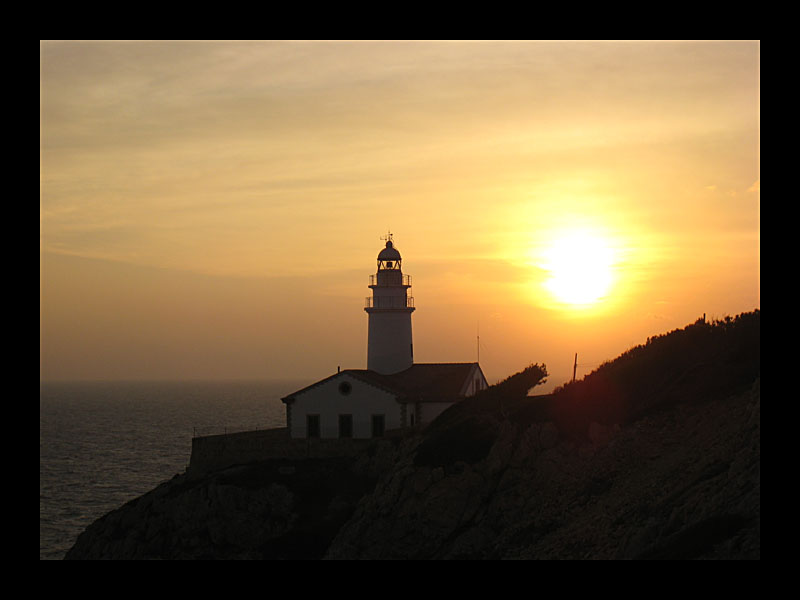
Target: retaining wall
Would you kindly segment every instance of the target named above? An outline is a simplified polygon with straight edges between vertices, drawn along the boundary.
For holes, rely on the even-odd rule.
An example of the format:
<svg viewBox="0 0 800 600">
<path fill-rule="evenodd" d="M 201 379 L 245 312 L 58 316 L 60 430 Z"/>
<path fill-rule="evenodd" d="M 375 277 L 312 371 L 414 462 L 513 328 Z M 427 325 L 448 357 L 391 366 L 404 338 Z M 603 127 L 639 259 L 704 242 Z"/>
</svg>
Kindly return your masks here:
<svg viewBox="0 0 800 600">
<path fill-rule="evenodd" d="M 349 439 L 291 439 L 287 428 L 280 428 L 198 437 L 192 438 L 192 451 L 187 474 L 197 475 L 239 464 L 243 464 L 273 458 L 283 458 L 292 459 L 354 456 L 365 449 L 373 440 Z"/>
</svg>

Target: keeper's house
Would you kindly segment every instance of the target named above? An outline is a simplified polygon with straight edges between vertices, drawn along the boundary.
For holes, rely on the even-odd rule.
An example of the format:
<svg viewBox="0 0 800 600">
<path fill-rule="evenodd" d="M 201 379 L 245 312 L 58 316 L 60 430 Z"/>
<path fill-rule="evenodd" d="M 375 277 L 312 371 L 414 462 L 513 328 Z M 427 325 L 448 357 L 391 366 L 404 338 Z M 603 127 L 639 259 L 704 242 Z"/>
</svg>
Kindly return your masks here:
<svg viewBox="0 0 800 600">
<path fill-rule="evenodd" d="M 478 363 L 422 363 L 395 374 L 383 374 L 370 370 L 344 370 L 281 399 L 286 405 L 288 430 L 292 438 L 369 438 L 382 436 L 385 430 L 424 426 L 454 403 L 487 387 L 487 383 Z"/>
<path fill-rule="evenodd" d="M 347 438 L 362 439 L 382 436 L 386 430 L 424 426 L 454 403 L 489 386 L 478 363 L 413 363 L 411 313 L 415 310 L 413 298 L 407 293 L 411 286 L 410 276 L 402 274 L 400 252 L 394 247 L 390 233 L 385 248 L 379 253 L 377 274 L 370 277 L 371 296 L 366 299 L 365 311 L 368 315 L 368 352 L 367 369 L 344 370 L 282 398 L 286 405 L 287 427 L 292 438 Z"/>
</svg>

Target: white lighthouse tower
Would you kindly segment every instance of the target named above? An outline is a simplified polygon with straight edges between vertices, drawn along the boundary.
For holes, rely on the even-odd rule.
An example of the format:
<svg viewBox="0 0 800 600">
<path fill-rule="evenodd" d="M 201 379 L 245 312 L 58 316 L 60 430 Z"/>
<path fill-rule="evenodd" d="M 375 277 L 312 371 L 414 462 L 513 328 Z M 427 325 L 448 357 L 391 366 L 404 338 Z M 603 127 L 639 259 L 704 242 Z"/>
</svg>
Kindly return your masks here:
<svg viewBox="0 0 800 600">
<path fill-rule="evenodd" d="M 424 427 L 450 406 L 489 387 L 479 363 L 414 363 L 411 320 L 414 304 L 409 292 L 412 280 L 400 270 L 402 259 L 389 234 L 377 258 L 377 273 L 370 276 L 371 297 L 367 297 L 365 309 L 368 315 L 368 350 L 367 369 L 337 369 L 336 373 L 284 397 L 287 427 L 292 438 L 363 439 L 381 437 L 387 431 Z M 313 456 L 321 447 L 311 442 L 303 447 L 308 456 Z M 336 446 L 326 446 L 324 452 L 336 451 Z M 346 444 L 340 447 L 347 453 L 352 446 Z"/>
<path fill-rule="evenodd" d="M 377 274 L 370 276 L 371 297 L 367 297 L 365 310 L 368 314 L 368 348 L 367 369 L 384 374 L 393 374 L 409 368 L 413 365 L 413 350 L 411 314 L 414 310 L 413 298 L 407 294 L 411 284 L 410 276 L 402 274 L 401 267 L 402 260 L 399 251 L 394 247 L 391 233 L 388 234 L 386 244 L 377 256 Z"/>
</svg>

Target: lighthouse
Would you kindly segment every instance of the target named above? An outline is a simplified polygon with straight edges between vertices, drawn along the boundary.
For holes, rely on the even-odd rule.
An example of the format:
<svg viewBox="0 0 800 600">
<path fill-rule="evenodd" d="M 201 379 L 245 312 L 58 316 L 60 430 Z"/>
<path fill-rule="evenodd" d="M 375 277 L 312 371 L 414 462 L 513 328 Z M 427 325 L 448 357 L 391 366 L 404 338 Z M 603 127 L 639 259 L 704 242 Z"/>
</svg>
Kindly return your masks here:
<svg viewBox="0 0 800 600">
<path fill-rule="evenodd" d="M 394 247 L 391 233 L 387 236 L 385 246 L 379 253 L 377 259 L 377 273 L 370 276 L 370 283 L 368 287 L 372 290 L 372 295 L 366 298 L 365 310 L 368 315 L 368 348 L 367 369 L 383 374 L 393 374 L 410 368 L 413 363 L 413 350 L 411 314 L 415 309 L 413 299 L 408 292 L 411 285 L 410 275 L 404 275 L 401 268 L 402 260 L 400 252 Z"/>
<path fill-rule="evenodd" d="M 367 369 L 338 369 L 335 373 L 281 399 L 286 405 L 286 422 L 291 438 L 301 439 L 328 438 L 365 439 L 383 436 L 387 431 L 424 427 L 450 406 L 489 387 L 479 363 L 414 363 L 411 318 L 414 307 L 413 297 L 409 293 L 411 277 L 402 273 L 402 257 L 394 244 L 390 232 L 377 258 L 377 273 L 370 276 L 369 287 L 373 294 L 366 298 L 365 310 L 368 315 L 368 352 Z M 308 457 L 317 447 L 311 443 L 302 447 Z M 336 452 L 336 447 L 324 446 L 326 452 Z M 345 451 L 352 446 L 344 445 Z"/>
</svg>

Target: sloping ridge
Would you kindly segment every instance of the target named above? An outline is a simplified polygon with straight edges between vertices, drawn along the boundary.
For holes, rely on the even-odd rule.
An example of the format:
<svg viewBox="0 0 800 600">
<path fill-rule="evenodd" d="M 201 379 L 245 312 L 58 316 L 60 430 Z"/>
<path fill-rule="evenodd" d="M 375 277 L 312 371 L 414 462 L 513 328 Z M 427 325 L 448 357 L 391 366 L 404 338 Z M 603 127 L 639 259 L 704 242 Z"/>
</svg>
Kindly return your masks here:
<svg viewBox="0 0 800 600">
<path fill-rule="evenodd" d="M 562 387 L 547 396 L 529 397 L 527 393 L 546 378 L 546 367 L 537 363 L 445 411 L 421 434 L 377 441 L 355 460 L 277 460 L 234 467 L 197 480 L 181 475 L 93 523 L 80 537 L 66 558 L 537 559 L 760 559 L 760 311 L 756 311 L 708 324 L 705 320 L 651 339 L 598 368 L 582 380 Z"/>
<path fill-rule="evenodd" d="M 327 558 L 438 559 L 621 559 L 760 559 L 760 312 L 754 312 L 711 323 L 701 320 L 682 329 L 656 337 L 605 364 L 584 379 L 561 388 L 548 396 L 528 397 L 526 392 L 547 374 L 544 366 L 535 365 L 442 414 L 408 452 L 397 457 L 395 468 L 383 477 L 337 536 L 326 554 Z"/>
</svg>

